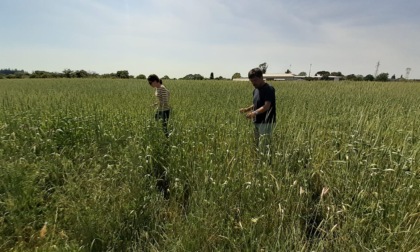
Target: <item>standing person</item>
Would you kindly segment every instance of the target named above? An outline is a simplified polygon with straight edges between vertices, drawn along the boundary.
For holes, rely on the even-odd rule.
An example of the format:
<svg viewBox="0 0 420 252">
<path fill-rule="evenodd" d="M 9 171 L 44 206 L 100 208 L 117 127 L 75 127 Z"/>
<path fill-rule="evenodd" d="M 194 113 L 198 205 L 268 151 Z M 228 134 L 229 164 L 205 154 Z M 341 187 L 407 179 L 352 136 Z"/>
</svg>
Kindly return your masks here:
<svg viewBox="0 0 420 252">
<path fill-rule="evenodd" d="M 171 110 L 169 104 L 169 100 L 170 94 L 167 88 L 163 85 L 162 81 L 157 75 L 153 74 L 147 78 L 147 79 L 150 86 L 155 88 L 155 95 L 158 101 L 154 104 L 157 106 L 157 110 L 155 115 L 155 119 L 157 120 L 161 120 L 162 122 L 163 130 L 166 137 L 169 137 L 169 133 L 167 125 Z"/>
<path fill-rule="evenodd" d="M 249 70 L 248 77 L 255 89 L 253 91 L 253 105 L 240 109 L 240 113 L 245 113 L 247 118 L 253 120 L 255 126 L 254 131 L 254 135 L 257 149 L 264 154 L 269 154 L 272 134 L 276 121 L 276 104 L 275 91 L 274 87 L 265 82 L 263 78 L 263 72 L 259 67 Z"/>
</svg>

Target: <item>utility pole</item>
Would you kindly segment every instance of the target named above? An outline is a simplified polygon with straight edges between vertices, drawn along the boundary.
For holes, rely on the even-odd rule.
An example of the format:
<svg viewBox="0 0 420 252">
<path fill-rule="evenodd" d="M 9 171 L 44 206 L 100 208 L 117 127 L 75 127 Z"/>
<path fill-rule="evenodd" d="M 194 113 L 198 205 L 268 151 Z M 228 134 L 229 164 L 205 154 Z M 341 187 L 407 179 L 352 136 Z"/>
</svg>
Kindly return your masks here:
<svg viewBox="0 0 420 252">
<path fill-rule="evenodd" d="M 378 74 L 378 70 L 380 65 L 380 62 L 378 61 L 376 66 L 375 77 L 376 78 Z"/>
<path fill-rule="evenodd" d="M 311 74 L 311 70 L 312 64 L 310 64 L 309 75 L 308 75 L 310 78 Z"/>
</svg>

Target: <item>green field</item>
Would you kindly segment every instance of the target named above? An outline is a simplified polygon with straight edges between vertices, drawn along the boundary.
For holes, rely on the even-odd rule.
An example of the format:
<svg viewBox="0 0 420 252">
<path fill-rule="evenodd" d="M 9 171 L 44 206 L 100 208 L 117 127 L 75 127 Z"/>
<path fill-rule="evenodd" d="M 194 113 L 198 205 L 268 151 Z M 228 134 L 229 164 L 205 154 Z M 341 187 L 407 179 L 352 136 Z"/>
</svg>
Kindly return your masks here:
<svg viewBox="0 0 420 252">
<path fill-rule="evenodd" d="M 273 159 L 270 165 L 253 150 L 253 125 L 239 113 L 239 108 L 251 105 L 253 86 L 248 82 L 216 81 L 164 81 L 171 93 L 172 117 L 170 123 L 172 133 L 167 141 L 153 115 L 154 90 L 143 80 L 79 79 L 36 79 L 8 80 L 0 80 L 0 251 L 133 251 L 420 251 L 420 84 L 408 82 L 273 82 L 277 97 L 277 124 L 274 132 Z M 161 191 L 162 187 L 169 188 L 170 195 L 165 198 Z"/>
</svg>

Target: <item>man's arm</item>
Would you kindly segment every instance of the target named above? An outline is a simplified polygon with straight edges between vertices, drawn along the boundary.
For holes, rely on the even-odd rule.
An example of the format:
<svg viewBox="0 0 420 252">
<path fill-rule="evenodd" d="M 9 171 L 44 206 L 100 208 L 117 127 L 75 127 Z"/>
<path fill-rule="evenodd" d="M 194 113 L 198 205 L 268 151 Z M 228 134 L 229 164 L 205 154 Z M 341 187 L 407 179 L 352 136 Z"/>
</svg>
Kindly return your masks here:
<svg viewBox="0 0 420 252">
<path fill-rule="evenodd" d="M 246 116 L 248 118 L 252 118 L 256 117 L 256 115 L 263 113 L 267 111 L 271 108 L 271 102 L 269 101 L 265 101 L 264 105 L 261 107 L 251 112 L 248 112 Z"/>
</svg>

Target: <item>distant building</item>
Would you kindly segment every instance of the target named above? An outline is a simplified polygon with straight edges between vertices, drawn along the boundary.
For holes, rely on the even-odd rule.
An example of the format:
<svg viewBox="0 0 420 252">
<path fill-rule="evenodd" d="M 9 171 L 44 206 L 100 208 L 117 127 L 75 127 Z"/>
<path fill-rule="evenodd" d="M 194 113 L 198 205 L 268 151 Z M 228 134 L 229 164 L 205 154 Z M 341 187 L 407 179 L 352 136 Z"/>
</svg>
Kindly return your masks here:
<svg viewBox="0 0 420 252">
<path fill-rule="evenodd" d="M 296 80 L 301 80 L 305 78 L 307 76 L 300 76 L 289 73 L 280 74 L 276 73 L 270 73 L 268 74 L 263 74 L 263 78 L 267 81 L 277 81 Z M 248 81 L 248 77 L 242 77 L 240 78 L 236 78 L 232 80 L 236 81 Z"/>
<path fill-rule="evenodd" d="M 277 73 L 269 73 L 267 74 L 263 74 L 263 78 L 267 81 L 283 81 L 298 80 L 302 80 L 306 78 L 308 76 L 300 76 L 290 73 L 279 74 Z M 329 76 L 327 77 L 334 80 L 332 81 L 338 81 L 343 78 L 345 77 L 343 76 Z M 248 77 L 240 77 L 242 78 L 237 78 L 231 79 L 234 81 L 247 81 L 249 80 Z M 321 77 L 323 76 L 317 75 L 310 77 L 313 79 L 318 79 L 323 78 Z"/>
<path fill-rule="evenodd" d="M 328 78 L 330 78 L 334 80 L 334 81 L 338 81 L 343 78 L 345 77 L 343 76 L 328 76 Z"/>
</svg>

